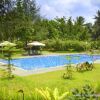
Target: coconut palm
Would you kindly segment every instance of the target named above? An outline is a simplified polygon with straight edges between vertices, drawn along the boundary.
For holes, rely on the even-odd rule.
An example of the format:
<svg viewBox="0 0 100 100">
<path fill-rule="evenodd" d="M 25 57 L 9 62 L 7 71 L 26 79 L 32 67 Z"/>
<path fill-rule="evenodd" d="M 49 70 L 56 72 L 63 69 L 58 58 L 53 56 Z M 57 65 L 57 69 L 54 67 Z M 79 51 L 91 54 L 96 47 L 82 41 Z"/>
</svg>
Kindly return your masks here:
<svg viewBox="0 0 100 100">
<path fill-rule="evenodd" d="M 100 39 L 100 10 L 98 10 L 97 15 L 96 14 L 95 18 L 94 31 L 94 35 L 93 33 L 94 39 Z"/>
</svg>

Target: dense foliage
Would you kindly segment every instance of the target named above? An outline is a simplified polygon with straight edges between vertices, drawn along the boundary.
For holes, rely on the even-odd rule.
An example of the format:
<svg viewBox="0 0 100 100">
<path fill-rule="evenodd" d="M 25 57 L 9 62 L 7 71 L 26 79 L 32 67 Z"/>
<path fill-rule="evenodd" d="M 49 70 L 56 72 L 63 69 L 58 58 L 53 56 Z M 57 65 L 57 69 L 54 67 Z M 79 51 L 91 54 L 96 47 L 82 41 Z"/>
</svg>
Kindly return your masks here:
<svg viewBox="0 0 100 100">
<path fill-rule="evenodd" d="M 45 48 L 51 48 L 51 50 L 59 50 L 57 51 L 61 50 L 66 51 L 64 50 L 71 51 L 82 51 L 89 50 L 91 48 L 91 44 L 89 43 L 87 43 L 83 41 L 73 40 L 74 41 L 70 40 L 65 39 L 67 40 L 55 39 L 50 40 L 52 39 L 46 41 L 46 43 L 47 47 Z"/>
<path fill-rule="evenodd" d="M 31 39 L 32 34 L 33 30 L 33 25 L 35 21 L 39 18 L 39 14 L 38 13 L 39 9 L 40 8 L 36 7 L 35 2 L 34 0 L 4 0 L 0 1 L 0 36 L 1 40 L 0 38 L 1 41 L 5 40 L 14 41 L 22 41 L 26 43 L 27 41 Z"/>
<path fill-rule="evenodd" d="M 37 7 L 35 0 L 0 0 L 0 41 L 7 40 L 14 42 L 17 42 L 18 46 L 21 47 L 26 46 L 29 41 L 34 41 L 34 40 L 38 41 L 42 41 L 46 43 L 48 48 L 48 49 L 61 50 L 72 49 L 80 51 L 82 51 L 87 50 L 84 48 L 89 48 L 90 44 L 93 48 L 93 45 L 92 45 L 96 39 L 96 44 L 94 48 L 97 49 L 99 48 L 100 36 L 100 10 L 98 10 L 96 17 L 95 15 L 95 20 L 94 24 L 90 23 L 86 23 L 84 18 L 82 16 L 78 16 L 74 21 L 71 17 L 67 18 L 66 17 L 60 18 L 56 17 L 55 19 L 49 20 L 41 17 L 39 13 L 39 7 Z M 89 47 L 86 47 L 87 46 Z"/>
</svg>

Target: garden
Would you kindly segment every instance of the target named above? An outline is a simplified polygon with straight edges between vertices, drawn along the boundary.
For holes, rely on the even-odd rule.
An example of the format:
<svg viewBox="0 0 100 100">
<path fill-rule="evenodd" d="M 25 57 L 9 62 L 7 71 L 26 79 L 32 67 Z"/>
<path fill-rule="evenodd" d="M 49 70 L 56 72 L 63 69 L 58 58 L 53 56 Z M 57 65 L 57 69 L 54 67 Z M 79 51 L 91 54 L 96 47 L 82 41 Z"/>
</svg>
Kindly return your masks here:
<svg viewBox="0 0 100 100">
<path fill-rule="evenodd" d="M 100 10 L 97 11 L 94 17 L 94 23 L 90 23 L 86 22 L 84 17 L 82 16 L 78 16 L 74 19 L 74 21 L 72 17 L 65 17 L 65 16 L 61 18 L 56 17 L 53 19 L 48 19 L 44 17 L 40 14 L 40 10 L 41 8 L 37 6 L 35 0 L 1 0 L 0 3 L 0 100 L 99 100 L 100 98 L 100 59 L 97 64 L 93 59 L 91 63 L 87 61 L 77 64 L 72 65 L 71 60 L 72 59 L 70 56 L 65 58 L 70 62 L 60 70 L 55 70 L 48 72 L 35 74 L 24 76 L 19 76 L 12 73 L 12 70 L 14 70 L 14 66 L 13 68 L 11 62 L 14 59 L 32 57 L 36 56 L 59 54 L 57 55 L 66 54 L 83 54 L 91 56 L 92 59 L 94 54 L 95 55 L 100 56 Z M 29 55 L 28 50 L 30 50 L 29 43 L 34 42 L 34 41 L 38 41 L 41 43 L 45 44 L 45 46 L 38 48 L 42 51 L 39 55 L 35 54 Z M 8 61 L 6 68 L 6 70 L 4 65 L 2 69 L 2 59 Z M 79 59 L 78 57 L 77 60 Z"/>
</svg>

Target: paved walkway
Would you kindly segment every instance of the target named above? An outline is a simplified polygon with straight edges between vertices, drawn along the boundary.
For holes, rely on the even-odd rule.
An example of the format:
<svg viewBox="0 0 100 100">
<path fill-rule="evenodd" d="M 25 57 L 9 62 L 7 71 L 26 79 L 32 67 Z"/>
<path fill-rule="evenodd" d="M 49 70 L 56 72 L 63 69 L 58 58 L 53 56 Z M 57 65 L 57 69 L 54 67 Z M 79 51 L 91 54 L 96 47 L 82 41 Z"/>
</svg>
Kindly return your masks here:
<svg viewBox="0 0 100 100">
<path fill-rule="evenodd" d="M 100 65 L 100 60 L 97 60 L 93 63 L 99 63 Z"/>
<path fill-rule="evenodd" d="M 16 69 L 12 71 L 14 75 L 15 74 L 21 76 L 25 76 L 35 74 L 37 74 L 49 72 L 59 70 L 63 70 L 65 68 L 63 67 L 55 67 L 53 68 L 44 68 L 37 70 L 25 70 L 17 68 L 14 68 Z"/>
</svg>

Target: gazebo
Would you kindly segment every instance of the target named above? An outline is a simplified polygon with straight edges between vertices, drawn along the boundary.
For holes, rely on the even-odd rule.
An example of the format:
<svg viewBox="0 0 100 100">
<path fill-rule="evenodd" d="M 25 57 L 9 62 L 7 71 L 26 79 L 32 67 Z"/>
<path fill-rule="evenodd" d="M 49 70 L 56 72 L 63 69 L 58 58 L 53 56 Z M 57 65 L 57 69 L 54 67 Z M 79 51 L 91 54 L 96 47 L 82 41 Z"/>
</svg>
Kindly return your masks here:
<svg viewBox="0 0 100 100">
<path fill-rule="evenodd" d="M 31 54 L 41 54 L 41 47 L 44 47 L 46 45 L 42 43 L 37 41 L 33 41 L 33 42 L 27 44 L 28 46 L 28 52 L 29 56 Z"/>
</svg>

